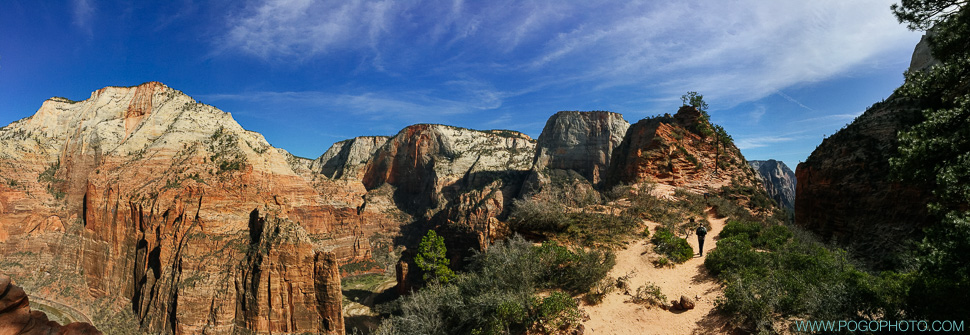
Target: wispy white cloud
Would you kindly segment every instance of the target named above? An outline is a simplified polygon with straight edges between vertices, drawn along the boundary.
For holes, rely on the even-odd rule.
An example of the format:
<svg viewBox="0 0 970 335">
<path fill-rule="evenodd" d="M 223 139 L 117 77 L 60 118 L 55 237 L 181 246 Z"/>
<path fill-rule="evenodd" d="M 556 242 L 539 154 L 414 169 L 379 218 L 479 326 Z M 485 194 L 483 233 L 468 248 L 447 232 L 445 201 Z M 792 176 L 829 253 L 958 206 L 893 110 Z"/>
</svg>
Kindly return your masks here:
<svg viewBox="0 0 970 335">
<path fill-rule="evenodd" d="M 658 96 L 693 90 L 703 92 L 707 98 L 728 105 L 759 99 L 776 93 L 808 110 L 812 109 L 780 92 L 787 87 L 824 80 L 866 67 L 888 51 L 911 48 L 919 36 L 897 23 L 888 9 L 894 0 L 824 1 L 694 0 L 660 3 L 652 1 L 606 2 L 559 2 L 498 0 L 489 2 L 361 0 L 339 1 L 287 0 L 265 0 L 229 16 L 221 47 L 240 51 L 270 60 L 326 57 L 337 50 L 351 50 L 357 58 L 368 59 L 375 70 L 406 73 L 418 64 L 421 71 L 439 71 L 443 74 L 487 79 L 502 90 L 513 91 L 545 81 L 580 83 L 599 90 L 620 86 L 640 87 Z"/>
<path fill-rule="evenodd" d="M 262 106 L 286 106 L 286 110 L 279 110 L 279 112 L 294 113 L 294 108 L 316 112 L 336 112 L 352 114 L 362 118 L 385 121 L 392 119 L 413 122 L 434 122 L 437 117 L 472 113 L 484 110 L 491 110 L 501 105 L 500 92 L 483 91 L 473 92 L 465 99 L 459 100 L 439 98 L 430 92 L 424 91 L 398 92 L 385 92 L 334 93 L 315 91 L 283 92 L 268 91 L 252 92 L 241 94 L 213 94 L 199 96 L 202 100 L 215 102 L 222 101 L 243 101 Z"/>
<path fill-rule="evenodd" d="M 754 109 L 749 112 L 748 117 L 749 123 L 756 124 L 760 122 L 762 118 L 767 112 L 767 108 L 763 105 L 757 105 Z"/>
<path fill-rule="evenodd" d="M 283 0 L 270 0 L 250 6 L 243 13 L 229 17 L 230 26 L 221 47 L 237 49 L 265 58 L 303 58 L 316 56 L 353 45 L 372 46 L 376 45 L 378 39 L 386 30 L 387 16 L 395 4 L 391 1 L 365 1 L 361 0 L 343 1 Z"/>
<path fill-rule="evenodd" d="M 91 33 L 91 21 L 95 13 L 95 9 L 89 0 L 72 0 L 72 24 L 76 27 L 84 31 L 89 34 Z"/>
<path fill-rule="evenodd" d="M 795 141 L 798 137 L 788 136 L 759 136 L 755 137 L 738 138 L 735 142 L 736 145 L 739 149 L 744 150 L 765 147 L 779 143 Z"/>
</svg>

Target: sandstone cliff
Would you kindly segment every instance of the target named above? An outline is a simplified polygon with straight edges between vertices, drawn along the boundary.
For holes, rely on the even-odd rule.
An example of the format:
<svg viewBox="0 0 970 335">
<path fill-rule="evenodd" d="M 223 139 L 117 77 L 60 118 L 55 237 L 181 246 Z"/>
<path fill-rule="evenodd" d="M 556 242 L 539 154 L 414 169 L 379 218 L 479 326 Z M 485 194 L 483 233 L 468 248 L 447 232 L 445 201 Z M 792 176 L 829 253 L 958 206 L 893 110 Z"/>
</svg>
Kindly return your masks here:
<svg viewBox="0 0 970 335">
<path fill-rule="evenodd" d="M 775 160 L 753 160 L 748 162 L 753 169 L 757 171 L 760 178 L 769 196 L 777 202 L 780 206 L 789 210 L 793 210 L 795 202 L 796 180 L 795 173 L 783 162 Z"/>
<path fill-rule="evenodd" d="M 496 219 L 506 215 L 512 199 L 518 196 L 522 181 L 530 168 L 536 142 L 527 136 L 517 132 L 501 130 L 481 131 L 441 125 L 420 124 L 405 128 L 375 152 L 365 169 L 363 183 L 373 196 L 384 196 L 393 200 L 396 206 L 419 220 L 438 225 L 447 225 L 471 235 L 457 239 L 458 250 L 467 250 L 466 246 L 481 250 L 488 245 L 496 233 Z"/>
<path fill-rule="evenodd" d="M 336 143 L 317 159 L 312 162 L 310 169 L 327 177 L 333 179 L 361 179 L 363 171 L 367 163 L 374 155 L 376 151 L 388 141 L 389 137 L 383 136 L 362 136 Z"/>
<path fill-rule="evenodd" d="M 590 112 L 561 111 L 549 118 L 537 142 L 534 163 L 535 168 L 539 171 L 546 169 L 558 169 L 575 171 L 597 186 L 604 178 L 609 167 L 613 151 L 622 141 L 630 125 L 620 114 L 602 111 Z"/>
<path fill-rule="evenodd" d="M 926 205 L 931 194 L 926 189 L 897 182 L 892 176 L 889 160 L 897 151 L 897 132 L 913 125 L 919 120 L 919 110 L 900 100 L 891 98 L 885 102 L 875 104 L 845 128 L 823 141 L 804 162 L 798 165 L 795 211 L 795 223 L 817 233 L 826 241 L 832 241 L 855 250 L 877 267 L 892 267 L 898 264 L 893 254 L 904 249 L 907 241 L 917 239 L 922 227 L 929 223 Z"/>
<path fill-rule="evenodd" d="M 728 141 L 717 144 L 715 135 L 702 135 L 701 128 L 711 129 L 711 125 L 701 117 L 701 113 L 692 107 L 683 106 L 674 116 L 667 115 L 644 119 L 630 126 L 622 142 L 614 151 L 610 164 L 608 184 L 613 185 L 624 183 L 630 184 L 647 181 L 699 190 L 714 190 L 730 184 L 736 178 L 741 185 L 761 187 L 755 174 L 733 142 Z"/>
<path fill-rule="evenodd" d="M 850 124 L 822 142 L 796 170 L 798 182 L 796 191 L 795 220 L 797 224 L 817 233 L 825 240 L 834 242 L 854 250 L 875 269 L 894 269 L 906 263 L 897 256 L 908 251 L 914 242 L 921 239 L 922 229 L 931 223 L 926 206 L 932 198 L 932 193 L 924 186 L 899 182 L 889 164 L 889 159 L 897 154 L 898 148 L 897 134 L 917 124 L 922 118 L 919 107 L 894 95 L 885 101 L 874 104 Z M 932 55 L 930 45 L 931 32 L 924 36 L 914 50 L 909 71 L 921 71 L 940 63 Z"/>
<path fill-rule="evenodd" d="M 248 242 L 250 214 L 254 208 L 297 223 L 309 234 L 352 237 L 358 220 L 355 209 L 329 205 L 311 185 L 293 171 L 284 154 L 270 146 L 261 135 L 242 129 L 230 115 L 153 81 L 134 87 L 108 87 L 94 92 L 89 99 L 77 102 L 55 97 L 45 102 L 35 115 L 0 129 L 0 219 L 0 250 L 7 272 L 47 296 L 71 303 L 92 315 L 103 311 L 91 309 L 94 301 L 108 302 L 115 309 L 134 309 L 137 321 L 145 331 L 184 333 L 227 333 L 261 323 L 262 314 L 237 314 L 237 300 L 246 294 L 288 295 L 293 291 L 277 291 L 271 286 L 251 287 L 258 291 L 240 292 L 230 284 L 244 277 L 245 261 L 253 245 Z M 347 259 L 366 252 L 361 246 L 335 239 L 328 247 Z M 315 313 L 319 311 L 316 299 L 297 299 Z M 292 258 L 281 257 L 272 266 L 287 267 Z M 323 331 L 322 324 L 302 330 Z"/>
</svg>

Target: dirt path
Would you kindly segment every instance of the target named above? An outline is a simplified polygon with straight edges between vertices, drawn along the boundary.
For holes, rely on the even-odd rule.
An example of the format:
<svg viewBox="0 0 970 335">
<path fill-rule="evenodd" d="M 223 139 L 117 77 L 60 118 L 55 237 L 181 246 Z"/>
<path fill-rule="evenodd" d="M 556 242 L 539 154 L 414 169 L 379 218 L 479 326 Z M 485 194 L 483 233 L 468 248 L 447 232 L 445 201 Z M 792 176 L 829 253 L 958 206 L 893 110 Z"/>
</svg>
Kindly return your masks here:
<svg viewBox="0 0 970 335">
<path fill-rule="evenodd" d="M 586 334 L 705 334 L 728 333 L 732 330 L 726 325 L 726 318 L 712 312 L 715 300 L 722 294 L 722 288 L 708 273 L 703 264 L 705 258 L 696 256 L 697 246 L 697 238 L 693 234 L 687 239 L 695 252 L 695 258 L 671 268 L 656 268 L 650 261 L 657 257 L 647 239 L 636 240 L 625 249 L 617 251 L 617 264 L 609 275 L 615 278 L 632 273 L 629 283 L 629 294 L 635 293 L 637 288 L 648 283 L 652 283 L 660 287 L 668 301 L 678 299 L 683 294 L 695 300 L 696 308 L 688 311 L 667 311 L 655 306 L 642 305 L 629 302 L 630 296 L 619 290 L 606 296 L 599 305 L 581 307 L 589 314 L 590 320 L 585 322 Z M 709 215 L 708 219 L 712 225 L 705 243 L 705 255 L 715 247 L 715 237 L 719 234 L 725 223 L 725 219 L 716 219 Z M 648 221 L 651 231 L 659 224 Z"/>
</svg>

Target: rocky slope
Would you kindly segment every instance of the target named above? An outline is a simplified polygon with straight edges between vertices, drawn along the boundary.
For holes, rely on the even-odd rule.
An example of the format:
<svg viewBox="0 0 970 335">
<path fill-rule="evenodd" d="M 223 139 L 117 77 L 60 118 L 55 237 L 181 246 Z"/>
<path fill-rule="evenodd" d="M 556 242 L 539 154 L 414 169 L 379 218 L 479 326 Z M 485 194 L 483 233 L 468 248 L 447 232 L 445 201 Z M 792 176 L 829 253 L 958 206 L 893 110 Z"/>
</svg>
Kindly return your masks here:
<svg viewBox="0 0 970 335">
<path fill-rule="evenodd" d="M 265 268 L 306 267 L 306 257 L 280 257 L 257 264 L 250 261 L 255 250 L 270 252 L 287 246 L 261 246 L 250 238 L 249 222 L 270 213 L 281 220 L 298 223 L 304 234 L 354 234 L 343 226 L 354 223 L 355 209 L 328 206 L 317 192 L 290 168 L 285 156 L 270 146 L 261 135 L 244 130 L 228 114 L 153 81 L 134 87 L 109 87 L 96 91 L 85 102 L 56 98 L 46 101 L 34 116 L 16 122 L 0 130 L 0 209 L 0 254 L 4 255 L 4 270 L 41 294 L 85 308 L 92 314 L 105 312 L 91 309 L 95 301 L 108 302 L 109 310 L 132 309 L 142 329 L 152 332 L 196 333 L 228 333 L 244 328 L 261 334 L 278 330 L 327 332 L 322 320 L 340 315 L 319 315 L 318 299 L 300 298 L 296 294 L 315 296 L 314 276 L 282 276 L 292 290 L 273 285 L 235 286 L 231 283 L 245 280 L 247 271 Z M 275 322 L 254 311 L 258 307 L 244 303 L 249 295 L 277 297 L 316 315 L 274 315 Z M 346 257 L 353 257 L 355 246 L 334 244 L 326 247 Z"/>
<path fill-rule="evenodd" d="M 794 210 L 796 185 L 797 181 L 795 174 L 784 162 L 773 160 L 753 160 L 748 162 L 754 170 L 756 170 L 767 191 L 769 196 L 777 202 L 780 206 L 789 210 Z"/>
<path fill-rule="evenodd" d="M 613 185 L 624 183 L 628 184 L 646 181 L 706 191 L 729 185 L 736 179 L 740 185 L 761 187 L 754 172 L 734 144 L 715 145 L 714 135 L 702 136 L 699 129 L 704 128 L 710 129 L 711 125 L 701 118 L 701 113 L 692 107 L 683 106 L 674 116 L 667 115 L 644 119 L 630 126 L 622 142 L 614 151 L 610 165 L 608 184 Z"/>
<path fill-rule="evenodd" d="M 897 151 L 897 132 L 918 122 L 919 111 L 904 101 L 891 98 L 885 102 L 875 104 L 848 126 L 823 141 L 804 162 L 798 165 L 796 173 L 798 182 L 796 192 L 795 223 L 817 233 L 826 241 L 832 241 L 855 250 L 877 267 L 890 267 L 898 265 L 892 255 L 906 246 L 903 242 L 918 237 L 922 227 L 929 223 L 926 205 L 931 194 L 923 188 L 898 182 L 893 179 L 889 160 Z"/>
<path fill-rule="evenodd" d="M 321 156 L 312 162 L 310 169 L 315 172 L 322 174 L 328 178 L 335 179 L 360 179 L 368 161 L 374 156 L 375 152 L 389 140 L 389 137 L 383 136 L 362 136 L 336 143 Z"/>
</svg>

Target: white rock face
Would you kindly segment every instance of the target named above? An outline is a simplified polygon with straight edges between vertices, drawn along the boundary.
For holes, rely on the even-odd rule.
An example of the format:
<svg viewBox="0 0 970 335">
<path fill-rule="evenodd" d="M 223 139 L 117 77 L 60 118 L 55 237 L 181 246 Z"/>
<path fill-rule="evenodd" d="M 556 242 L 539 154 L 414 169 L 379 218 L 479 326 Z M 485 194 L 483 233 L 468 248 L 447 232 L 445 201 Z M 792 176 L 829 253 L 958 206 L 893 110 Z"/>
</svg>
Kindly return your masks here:
<svg viewBox="0 0 970 335">
<path fill-rule="evenodd" d="M 15 122 L 0 130 L 0 158 L 14 159 L 22 157 L 26 154 L 44 156 L 49 161 L 55 161 L 66 145 L 81 150 L 80 154 L 87 154 L 86 150 L 96 150 L 98 154 L 123 157 L 141 155 L 148 152 L 158 155 L 173 155 L 180 150 L 197 143 L 212 142 L 216 133 L 232 136 L 236 139 L 233 144 L 254 170 L 288 174 L 294 174 L 286 163 L 285 157 L 275 150 L 267 150 L 272 147 L 261 134 L 243 129 L 228 113 L 211 106 L 200 103 L 183 93 L 156 82 L 152 82 L 133 87 L 107 87 L 93 92 L 88 100 L 76 102 L 61 98 L 52 98 L 46 101 L 34 116 Z M 35 141 L 3 141 L 7 139 L 27 136 Z"/>
<path fill-rule="evenodd" d="M 322 155 L 311 163 L 310 168 L 311 171 L 322 174 L 332 179 L 359 179 L 368 160 L 372 158 L 375 152 L 388 141 L 389 137 L 385 136 L 362 136 L 335 143 Z"/>
<path fill-rule="evenodd" d="M 585 177 L 593 184 L 599 184 L 609 167 L 612 152 L 622 141 L 630 125 L 620 114 L 609 112 L 571 112 L 563 111 L 552 116 L 547 122 L 538 140 L 534 165 L 537 170 L 550 169 L 562 169 L 573 170 Z"/>
<path fill-rule="evenodd" d="M 784 162 L 773 160 L 766 160 L 764 161 L 754 160 L 748 163 L 757 172 L 771 198 L 777 201 L 779 205 L 790 210 L 794 209 L 796 187 L 797 181 L 795 174 Z"/>
</svg>

